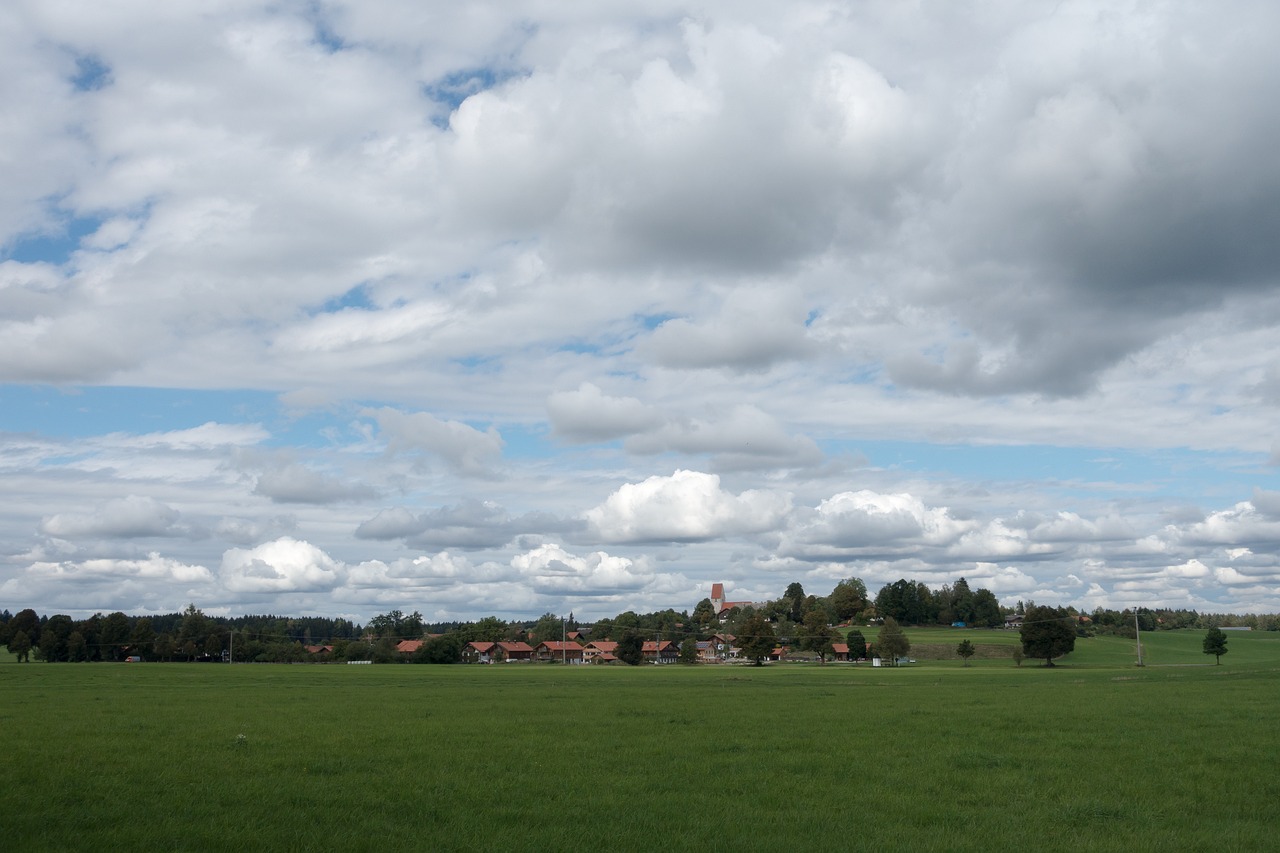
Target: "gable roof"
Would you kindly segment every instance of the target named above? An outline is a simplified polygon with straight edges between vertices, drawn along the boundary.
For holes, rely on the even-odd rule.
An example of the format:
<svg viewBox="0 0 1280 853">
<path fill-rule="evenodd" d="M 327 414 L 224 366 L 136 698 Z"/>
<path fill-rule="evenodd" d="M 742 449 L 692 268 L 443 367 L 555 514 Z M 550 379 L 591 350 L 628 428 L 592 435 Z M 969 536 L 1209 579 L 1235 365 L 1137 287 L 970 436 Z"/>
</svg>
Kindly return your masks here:
<svg viewBox="0 0 1280 853">
<path fill-rule="evenodd" d="M 533 648 L 524 642 L 500 642 L 492 645 L 500 646 L 505 653 L 515 652 L 532 652 Z"/>
<path fill-rule="evenodd" d="M 401 653 L 412 653 L 418 651 L 423 644 L 424 640 L 402 640 L 396 645 L 396 650 Z"/>
<path fill-rule="evenodd" d="M 583 647 L 574 642 L 564 641 L 544 641 L 538 644 L 537 648 L 546 648 L 550 651 L 557 652 L 566 652 L 568 653 L 581 652 Z"/>
</svg>

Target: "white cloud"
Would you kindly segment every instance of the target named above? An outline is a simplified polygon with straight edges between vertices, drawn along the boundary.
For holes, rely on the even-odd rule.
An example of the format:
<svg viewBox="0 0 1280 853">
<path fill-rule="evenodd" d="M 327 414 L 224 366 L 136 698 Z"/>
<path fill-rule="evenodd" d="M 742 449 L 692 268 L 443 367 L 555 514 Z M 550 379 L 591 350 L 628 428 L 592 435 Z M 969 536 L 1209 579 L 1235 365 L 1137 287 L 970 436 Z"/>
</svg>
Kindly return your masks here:
<svg viewBox="0 0 1280 853">
<path fill-rule="evenodd" d="M 97 580 L 105 582 L 123 582 L 136 580 L 167 581 L 182 583 L 207 583 L 213 579 L 208 569 L 202 566 L 185 564 L 153 552 L 140 559 L 91 559 L 74 562 L 50 563 L 34 563 L 28 570 L 34 580 L 53 579 L 69 582 L 80 582 L 88 580 Z"/>
<path fill-rule="evenodd" d="M 235 593 L 273 593 L 329 590 L 342 582 L 346 574 L 346 567 L 312 544 L 289 537 L 283 537 L 250 549 L 230 549 L 223 554 L 219 575 L 228 590 Z"/>
<path fill-rule="evenodd" d="M 693 471 L 679 470 L 669 477 L 653 476 L 642 482 L 625 484 L 609 496 L 603 504 L 587 511 L 584 516 L 594 532 L 606 541 L 693 541 L 762 532 L 777 524 L 789 508 L 789 498 L 771 491 L 748 490 L 736 496 L 721 489 L 719 476 Z"/>
<path fill-rule="evenodd" d="M 40 525 L 41 532 L 51 536 L 76 538 L 80 537 L 139 538 L 189 535 L 191 529 L 180 522 L 180 512 L 150 497 L 130 495 L 126 497 L 107 501 L 88 514 L 62 513 L 45 518 Z"/>
<path fill-rule="evenodd" d="M 546 544 L 531 551 L 513 556 L 511 563 L 531 584 L 536 593 L 574 596 L 585 595 L 614 594 L 639 591 L 653 580 L 653 572 L 645 563 L 599 551 L 582 556 L 571 554 L 558 545 Z"/>
<path fill-rule="evenodd" d="M 600 388 L 585 381 L 576 391 L 554 393 L 548 397 L 546 406 L 551 423 L 557 434 L 574 441 L 605 441 L 647 431 L 659 425 L 664 419 L 657 411 L 633 397 L 615 397 L 604 394 Z"/>
<path fill-rule="evenodd" d="M 389 450 L 395 453 L 424 452 L 440 459 L 457 472 L 470 475 L 488 474 L 500 458 L 504 442 L 495 428 L 483 432 L 457 421 L 443 421 L 426 412 L 406 413 L 390 408 L 366 411 L 365 415 L 374 418 L 387 439 Z"/>
</svg>

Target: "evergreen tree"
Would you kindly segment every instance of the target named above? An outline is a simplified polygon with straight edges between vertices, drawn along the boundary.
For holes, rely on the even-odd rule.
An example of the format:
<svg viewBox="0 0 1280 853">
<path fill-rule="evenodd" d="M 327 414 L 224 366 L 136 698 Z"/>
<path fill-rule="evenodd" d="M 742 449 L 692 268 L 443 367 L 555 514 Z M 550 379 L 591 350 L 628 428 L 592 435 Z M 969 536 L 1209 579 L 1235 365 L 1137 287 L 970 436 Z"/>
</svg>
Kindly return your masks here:
<svg viewBox="0 0 1280 853">
<path fill-rule="evenodd" d="M 964 661 L 964 666 L 969 666 L 969 660 L 975 653 L 975 648 L 970 640 L 964 639 L 957 647 L 957 653 Z"/>
</svg>

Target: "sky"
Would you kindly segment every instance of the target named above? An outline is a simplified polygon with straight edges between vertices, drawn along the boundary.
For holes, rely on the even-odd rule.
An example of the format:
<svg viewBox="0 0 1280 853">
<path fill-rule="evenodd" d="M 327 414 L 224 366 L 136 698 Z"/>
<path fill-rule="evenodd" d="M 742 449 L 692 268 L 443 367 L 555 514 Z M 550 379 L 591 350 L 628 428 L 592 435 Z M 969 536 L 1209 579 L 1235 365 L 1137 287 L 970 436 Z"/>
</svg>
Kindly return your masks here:
<svg viewBox="0 0 1280 853">
<path fill-rule="evenodd" d="M 195 4 L 13 0 L 0 6 L 0 605 L 84 617 L 96 612 L 325 615 L 363 620 L 397 608 L 436 620 L 691 609 L 720 581 L 733 599 L 775 599 L 793 580 L 819 596 L 855 576 L 873 592 L 898 578 L 990 588 L 1002 602 L 1280 613 L 1280 99 L 1280 4 L 1172 2 L 484 2 L 232 0 Z"/>
</svg>

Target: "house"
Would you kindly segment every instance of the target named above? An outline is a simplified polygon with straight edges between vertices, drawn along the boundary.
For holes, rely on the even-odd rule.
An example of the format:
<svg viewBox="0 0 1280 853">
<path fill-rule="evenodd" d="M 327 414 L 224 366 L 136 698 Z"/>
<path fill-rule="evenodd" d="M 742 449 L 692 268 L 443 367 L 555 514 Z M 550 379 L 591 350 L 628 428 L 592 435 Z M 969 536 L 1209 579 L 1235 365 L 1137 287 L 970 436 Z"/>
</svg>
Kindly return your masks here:
<svg viewBox="0 0 1280 853">
<path fill-rule="evenodd" d="M 1006 630 L 1007 629 L 1021 628 L 1023 624 L 1023 614 L 1014 614 L 1006 616 L 1004 622 Z"/>
<path fill-rule="evenodd" d="M 492 652 L 492 656 L 495 661 L 516 662 L 531 662 L 534 655 L 534 649 L 525 642 L 497 642 Z"/>
<path fill-rule="evenodd" d="M 303 647 L 309 654 L 318 655 L 332 653 L 333 649 L 333 645 L 307 645 Z"/>
<path fill-rule="evenodd" d="M 574 642 L 564 641 L 543 641 L 534 648 L 534 658 L 540 662 L 561 662 L 575 664 L 580 664 L 584 662 L 583 647 Z"/>
<path fill-rule="evenodd" d="M 466 644 L 462 651 L 462 658 L 464 663 L 491 663 L 493 659 L 493 651 L 497 644 L 492 642 L 477 642 L 473 641 Z"/>
<path fill-rule="evenodd" d="M 644 641 L 642 650 L 645 661 L 660 664 L 673 663 L 677 661 L 679 653 L 678 645 L 670 641 L 664 640 L 660 641 Z"/>
<path fill-rule="evenodd" d="M 601 640 L 589 642 L 583 649 L 583 658 L 586 663 L 608 662 L 617 660 L 615 653 L 618 642 Z"/>
<path fill-rule="evenodd" d="M 418 651 L 423 644 L 424 640 L 401 640 L 396 647 L 396 651 L 401 654 L 412 654 Z"/>
<path fill-rule="evenodd" d="M 834 652 L 834 659 L 838 661 L 846 661 L 850 660 L 850 651 L 848 643 L 833 643 L 832 648 Z"/>
</svg>

